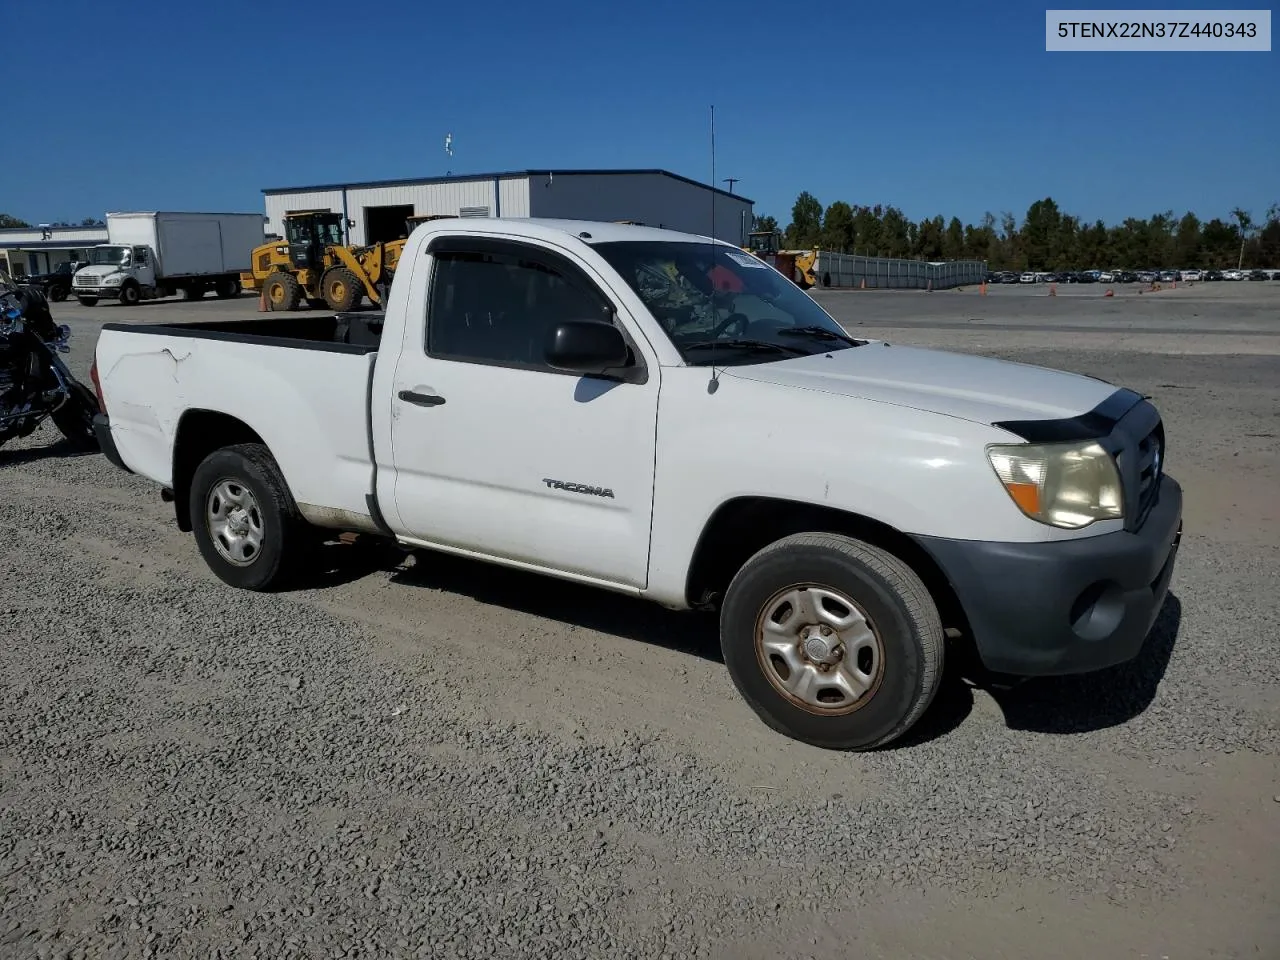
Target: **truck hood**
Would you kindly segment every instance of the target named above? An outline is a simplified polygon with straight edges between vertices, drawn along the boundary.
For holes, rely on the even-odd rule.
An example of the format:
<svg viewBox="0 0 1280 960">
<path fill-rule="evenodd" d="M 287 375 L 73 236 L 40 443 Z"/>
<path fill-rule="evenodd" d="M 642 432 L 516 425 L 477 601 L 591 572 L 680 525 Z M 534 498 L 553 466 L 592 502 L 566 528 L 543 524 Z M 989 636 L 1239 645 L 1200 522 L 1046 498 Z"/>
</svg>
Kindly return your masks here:
<svg viewBox="0 0 1280 960">
<path fill-rule="evenodd" d="M 102 279 L 113 274 L 122 272 L 123 268 L 118 266 L 104 265 L 92 266 L 82 268 L 75 273 L 75 278 L 92 279 Z"/>
<path fill-rule="evenodd" d="M 1116 391 L 1117 387 L 1093 378 L 1042 367 L 982 357 L 872 341 L 862 346 L 778 362 L 734 367 L 724 373 L 737 378 L 892 404 L 987 424 L 1008 420 L 1071 418 L 1091 410 Z"/>
</svg>

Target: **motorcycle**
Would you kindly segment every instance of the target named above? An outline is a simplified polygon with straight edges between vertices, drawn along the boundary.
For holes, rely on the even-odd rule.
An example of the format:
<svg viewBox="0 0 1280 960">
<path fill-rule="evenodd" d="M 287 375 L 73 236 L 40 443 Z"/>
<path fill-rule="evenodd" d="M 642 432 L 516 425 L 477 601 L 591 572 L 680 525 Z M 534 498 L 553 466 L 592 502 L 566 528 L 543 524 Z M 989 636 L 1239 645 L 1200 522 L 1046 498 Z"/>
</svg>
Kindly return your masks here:
<svg viewBox="0 0 1280 960">
<path fill-rule="evenodd" d="M 76 450 L 89 451 L 99 449 L 92 420 L 99 410 L 96 395 L 74 377 L 58 354 L 69 353 L 70 327 L 54 323 L 45 295 L 40 290 L 18 284 L 0 270 L 0 445 L 11 439 L 28 436 L 48 417 Z"/>
</svg>

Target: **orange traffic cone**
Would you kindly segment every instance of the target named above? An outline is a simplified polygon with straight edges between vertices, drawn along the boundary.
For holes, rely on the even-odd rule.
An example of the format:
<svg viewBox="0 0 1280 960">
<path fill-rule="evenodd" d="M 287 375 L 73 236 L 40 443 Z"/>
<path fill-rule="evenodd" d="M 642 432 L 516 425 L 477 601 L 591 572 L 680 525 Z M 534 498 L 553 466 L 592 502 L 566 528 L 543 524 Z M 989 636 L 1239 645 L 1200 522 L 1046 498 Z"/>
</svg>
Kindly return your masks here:
<svg viewBox="0 0 1280 960">
<path fill-rule="evenodd" d="M 982 296 L 987 296 L 987 285 L 985 281 L 983 281 L 980 287 L 980 291 Z"/>
<path fill-rule="evenodd" d="M 258 312 L 267 312 L 265 284 L 260 294 L 258 306 Z"/>
<path fill-rule="evenodd" d="M 1052 297 L 1056 297 L 1056 283 L 1052 283 L 1049 287 L 1048 295 Z"/>
<path fill-rule="evenodd" d="M 1113 297 L 1115 292 L 1111 289 L 1107 289 L 1105 293 L 1104 292 L 1104 297 Z"/>
</svg>

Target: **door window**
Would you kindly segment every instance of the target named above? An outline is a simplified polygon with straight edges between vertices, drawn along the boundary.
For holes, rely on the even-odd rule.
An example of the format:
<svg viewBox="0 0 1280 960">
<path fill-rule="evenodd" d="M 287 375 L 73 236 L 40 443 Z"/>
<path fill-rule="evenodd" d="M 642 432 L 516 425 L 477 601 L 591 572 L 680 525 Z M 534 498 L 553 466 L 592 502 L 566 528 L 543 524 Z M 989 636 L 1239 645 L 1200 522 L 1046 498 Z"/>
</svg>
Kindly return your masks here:
<svg viewBox="0 0 1280 960">
<path fill-rule="evenodd" d="M 435 358 L 553 371 L 544 360 L 547 339 L 556 324 L 572 320 L 611 320 L 613 309 L 596 286 L 566 265 L 557 265 L 552 258 L 508 244 L 508 249 L 433 252 L 434 268 L 428 310 L 426 353 Z"/>
</svg>

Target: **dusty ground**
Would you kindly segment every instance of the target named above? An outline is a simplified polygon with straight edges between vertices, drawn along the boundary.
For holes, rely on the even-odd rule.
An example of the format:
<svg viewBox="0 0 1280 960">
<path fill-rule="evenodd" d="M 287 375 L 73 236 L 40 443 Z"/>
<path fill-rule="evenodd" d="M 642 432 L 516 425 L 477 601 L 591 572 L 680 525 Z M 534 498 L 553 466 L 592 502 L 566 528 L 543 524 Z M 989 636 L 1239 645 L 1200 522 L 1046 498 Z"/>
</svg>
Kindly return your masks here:
<svg viewBox="0 0 1280 960">
<path fill-rule="evenodd" d="M 1280 285 L 1241 283 L 1101 298 L 1102 289 L 992 288 L 990 293 L 818 293 L 819 299 L 857 333 L 1080 370 L 1151 393 L 1167 419 L 1170 470 L 1185 484 L 1187 531 L 1171 597 L 1141 659 L 1124 668 L 993 695 L 949 675 L 944 693 L 912 741 L 873 755 L 837 755 L 799 746 L 768 731 L 736 696 L 718 658 L 713 621 L 459 560 L 334 549 L 333 572 L 314 589 L 278 597 L 234 593 L 215 581 L 150 484 L 115 470 L 99 456 L 67 457 L 50 430 L 0 450 L 0 862 L 0 957 L 466 957 L 1191 957 L 1280 957 Z M 75 333 L 72 366 L 84 376 L 97 330 L 105 320 L 251 315 L 250 301 L 58 308 Z"/>
</svg>

